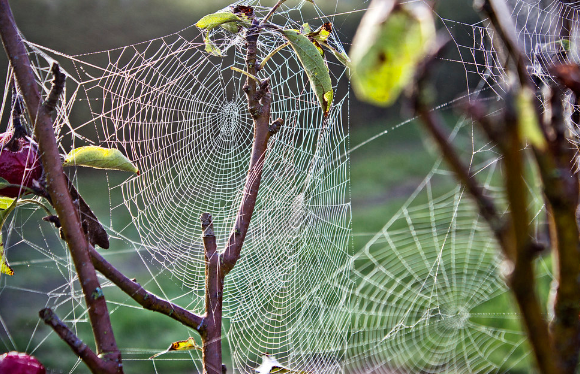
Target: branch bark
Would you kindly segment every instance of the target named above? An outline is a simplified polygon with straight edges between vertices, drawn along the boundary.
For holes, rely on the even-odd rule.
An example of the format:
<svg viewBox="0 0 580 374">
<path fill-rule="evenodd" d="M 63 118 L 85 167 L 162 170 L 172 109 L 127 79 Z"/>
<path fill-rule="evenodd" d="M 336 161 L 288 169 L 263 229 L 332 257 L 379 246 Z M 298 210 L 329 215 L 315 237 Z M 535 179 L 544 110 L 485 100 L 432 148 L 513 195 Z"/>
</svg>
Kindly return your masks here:
<svg viewBox="0 0 580 374">
<path fill-rule="evenodd" d="M 204 318 L 199 330 L 202 338 L 202 349 L 204 372 L 209 373 L 221 373 L 222 363 L 221 333 L 222 325 L 222 309 L 223 303 L 224 275 L 221 270 L 219 260 L 220 260 L 213 228 L 212 218 L 209 213 L 204 213 L 201 217 L 203 234 L 202 235 L 204 247 L 205 263 L 205 313 Z"/>
<path fill-rule="evenodd" d="M 47 183 L 48 192 L 61 222 L 66 240 L 73 259 L 80 283 L 84 293 L 98 354 L 105 365 L 108 373 L 122 373 L 121 355 L 117 347 L 110 321 L 107 305 L 98 281 L 97 276 L 88 254 L 88 243 L 80 224 L 79 218 L 68 191 L 53 130 L 50 108 L 41 104 L 41 98 L 24 44 L 17 28 L 9 5 L 8 0 L 0 0 L 0 33 L 5 50 L 15 73 L 16 80 L 21 91 L 34 127 L 35 135 L 37 139 Z M 94 368 L 90 368 L 95 372 L 104 372 Z M 55 77 L 59 78 L 59 72 L 55 72 Z"/>
</svg>

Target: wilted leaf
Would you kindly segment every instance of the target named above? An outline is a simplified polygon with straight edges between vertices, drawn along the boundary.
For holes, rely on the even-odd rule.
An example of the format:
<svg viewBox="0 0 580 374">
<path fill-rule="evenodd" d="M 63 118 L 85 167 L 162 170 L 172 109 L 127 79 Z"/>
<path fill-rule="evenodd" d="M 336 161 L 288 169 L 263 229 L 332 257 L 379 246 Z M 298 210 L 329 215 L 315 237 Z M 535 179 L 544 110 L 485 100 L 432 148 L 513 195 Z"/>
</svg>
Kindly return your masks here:
<svg viewBox="0 0 580 374">
<path fill-rule="evenodd" d="M 203 17 L 195 24 L 198 28 L 210 30 L 216 27 L 226 23 L 233 22 L 242 22 L 242 20 L 236 15 L 230 12 L 218 12 L 216 13 L 210 14 Z"/>
<path fill-rule="evenodd" d="M 219 57 L 223 57 L 223 54 L 221 50 L 216 46 L 210 38 L 208 34 L 204 36 L 205 50 L 206 52 Z"/>
<path fill-rule="evenodd" d="M 328 22 L 326 22 L 316 30 L 313 32 L 308 32 L 306 36 L 310 37 L 319 42 L 326 42 L 332 31 L 332 23 Z"/>
<path fill-rule="evenodd" d="M 189 350 L 194 349 L 201 350 L 201 347 L 198 346 L 193 337 L 191 337 L 185 340 L 174 342 L 169 346 L 169 348 L 150 357 L 149 359 L 152 359 L 168 352 L 173 351 L 178 351 Z"/>
<path fill-rule="evenodd" d="M 2 240 L 2 235 L 0 231 L 0 273 L 12 276 L 14 273 L 13 269 L 8 265 L 4 251 L 4 248 Z"/>
<path fill-rule="evenodd" d="M 299 59 L 308 77 L 314 92 L 317 97 L 324 112 L 325 117 L 327 115 L 331 105 L 333 97 L 332 84 L 328 68 L 318 50 L 308 38 L 295 30 L 283 30 L 282 33 L 287 38 Z"/>
<path fill-rule="evenodd" d="M 253 7 L 249 6 L 242 5 L 238 5 L 233 8 L 233 13 L 240 16 L 243 20 L 247 21 L 251 21 L 254 17 L 254 11 Z"/>
<path fill-rule="evenodd" d="M 111 149 L 94 146 L 86 146 L 73 149 L 67 156 L 63 164 L 64 167 L 73 166 L 84 166 L 103 169 L 127 171 L 139 174 L 138 168 L 117 149 Z"/>
<path fill-rule="evenodd" d="M 435 34 L 434 21 L 431 12 L 423 2 L 401 4 L 395 1 L 374 0 L 363 18 L 355 36 L 350 54 L 352 71 L 352 81 L 355 92 L 360 99 L 379 105 L 390 105 L 397 99 L 403 89 L 412 79 L 418 63 L 423 59 Z"/>
<path fill-rule="evenodd" d="M 521 137 L 537 148 L 543 150 L 546 148 L 547 144 L 546 140 L 540 126 L 536 113 L 534 103 L 535 97 L 532 91 L 524 87 L 517 95 L 516 100 L 516 108 L 518 115 L 518 128 Z"/>
</svg>

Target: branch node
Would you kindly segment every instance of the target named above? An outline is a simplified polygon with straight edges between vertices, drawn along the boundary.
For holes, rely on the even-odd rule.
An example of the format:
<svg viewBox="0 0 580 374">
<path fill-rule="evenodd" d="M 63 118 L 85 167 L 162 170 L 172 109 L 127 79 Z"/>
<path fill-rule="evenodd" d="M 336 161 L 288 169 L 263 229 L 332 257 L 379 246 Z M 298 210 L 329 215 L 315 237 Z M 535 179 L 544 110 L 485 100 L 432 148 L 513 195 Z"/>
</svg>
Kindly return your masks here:
<svg viewBox="0 0 580 374">
<path fill-rule="evenodd" d="M 271 135 L 273 135 L 277 133 L 281 128 L 284 122 L 285 121 L 281 118 L 277 118 L 269 127 L 270 136 Z"/>
<path fill-rule="evenodd" d="M 59 63 L 53 62 L 51 69 L 51 71 L 54 77 L 52 83 L 51 91 L 46 99 L 43 104 L 49 114 L 50 113 L 55 110 L 58 103 L 59 98 L 64 90 L 65 84 L 66 75 L 60 71 Z"/>
</svg>

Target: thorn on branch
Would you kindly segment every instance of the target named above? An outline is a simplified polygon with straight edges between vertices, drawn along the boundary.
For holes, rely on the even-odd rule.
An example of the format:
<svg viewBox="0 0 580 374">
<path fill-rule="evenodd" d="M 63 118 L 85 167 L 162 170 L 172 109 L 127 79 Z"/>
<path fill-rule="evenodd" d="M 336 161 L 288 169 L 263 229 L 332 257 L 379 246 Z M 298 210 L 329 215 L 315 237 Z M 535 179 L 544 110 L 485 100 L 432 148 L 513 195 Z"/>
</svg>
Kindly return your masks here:
<svg viewBox="0 0 580 374">
<path fill-rule="evenodd" d="M 59 63 L 55 62 L 51 66 L 51 71 L 54 77 L 52 83 L 51 91 L 46 99 L 43 104 L 45 107 L 48 113 L 54 111 L 58 103 L 59 98 L 63 91 L 64 91 L 66 75 L 60 71 Z"/>
</svg>

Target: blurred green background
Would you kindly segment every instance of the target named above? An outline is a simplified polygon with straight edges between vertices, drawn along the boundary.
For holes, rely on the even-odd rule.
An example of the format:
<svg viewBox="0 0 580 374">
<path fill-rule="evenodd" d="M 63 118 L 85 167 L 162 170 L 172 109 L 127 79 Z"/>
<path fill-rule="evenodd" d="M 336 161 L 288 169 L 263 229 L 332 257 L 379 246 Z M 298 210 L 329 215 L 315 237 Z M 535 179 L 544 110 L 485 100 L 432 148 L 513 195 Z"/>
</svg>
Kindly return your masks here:
<svg viewBox="0 0 580 374">
<path fill-rule="evenodd" d="M 350 116 L 351 149 L 379 134 L 386 133 L 351 152 L 351 182 L 353 246 L 355 252 L 388 221 L 427 174 L 437 156 L 430 142 L 426 140 L 414 121 L 402 126 L 396 126 L 411 115 L 401 102 L 388 109 L 375 108 L 359 102 L 351 95 Z M 24 36 L 32 42 L 69 54 L 79 54 L 109 49 L 158 37 L 183 29 L 198 20 L 202 16 L 230 4 L 226 1 L 148 0 L 18 0 L 11 3 L 17 23 Z M 112 317 L 119 345 L 125 348 L 126 373 L 151 372 L 151 362 L 131 362 L 131 347 L 163 350 L 173 341 L 187 338 L 187 332 L 174 321 L 136 307 L 129 314 L 114 310 Z M 21 325 L 22 335 L 12 328 L 14 336 L 9 337 L 0 329 L 0 353 L 15 345 L 23 350 L 35 347 L 28 340 L 37 326 L 36 311 L 43 307 L 43 294 L 37 300 L 31 297 L 28 303 L 33 307 L 16 309 L 4 301 L 0 306 L 0 315 L 7 326 Z M 327 14 L 343 13 L 335 18 L 335 27 L 347 50 L 367 3 L 357 0 L 316 0 L 317 5 Z M 445 65 L 437 76 L 437 81 L 445 83 L 438 92 L 437 103 L 446 103 L 460 94 L 477 78 L 464 73 L 461 63 Z M 35 354 L 56 372 L 74 365 L 76 358 L 62 342 L 52 336 Z M 438 13 L 442 19 L 451 19 L 468 24 L 477 23 L 478 17 L 466 0 L 446 0 L 440 2 Z M 109 259 L 136 278 L 148 272 L 142 264 L 123 262 L 132 255 L 120 253 Z M 170 361 L 178 356 L 168 356 L 166 361 L 157 359 L 156 368 L 161 371 L 170 366 L 175 373 L 192 371 L 190 359 Z M 91 192 L 89 186 L 99 185 L 102 175 L 97 175 L 95 180 L 90 179 L 93 174 L 80 174 L 81 191 L 89 191 L 89 195 L 97 196 L 103 192 Z M 96 203 L 89 201 L 98 215 L 109 216 L 108 206 L 101 209 Z M 167 292 L 177 286 L 170 278 L 159 285 Z M 106 288 L 107 297 L 124 298 L 114 287 Z M 457 42 L 469 44 L 471 36 L 458 33 Z M 41 273 L 28 278 L 25 283 L 43 282 Z M 0 70 L 6 71 L 6 58 L 0 53 Z M 160 289 L 152 282 L 146 287 L 155 294 Z M 458 60 L 457 51 L 450 51 L 450 60 Z M 1 294 L 3 300 L 10 300 L 11 292 Z M 78 331 L 83 336 L 91 336 L 89 331 Z M 86 369 L 82 366 L 74 372 L 85 373 Z M 496 308 L 511 302 L 504 299 Z M 451 111 L 448 115 L 454 121 Z"/>
</svg>

